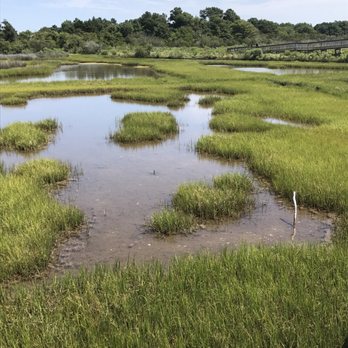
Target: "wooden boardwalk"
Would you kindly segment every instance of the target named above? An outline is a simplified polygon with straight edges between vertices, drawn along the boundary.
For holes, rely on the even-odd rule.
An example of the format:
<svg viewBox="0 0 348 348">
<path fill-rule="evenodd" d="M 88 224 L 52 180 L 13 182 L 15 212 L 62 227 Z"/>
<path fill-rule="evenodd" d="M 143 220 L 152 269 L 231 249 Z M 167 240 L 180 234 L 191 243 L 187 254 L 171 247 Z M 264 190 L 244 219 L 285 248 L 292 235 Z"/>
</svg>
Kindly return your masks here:
<svg viewBox="0 0 348 348">
<path fill-rule="evenodd" d="M 343 48 L 348 48 L 348 39 L 341 39 L 339 40 L 320 41 L 304 42 L 294 42 L 278 44 L 266 45 L 255 45 L 247 47 L 246 46 L 232 47 L 228 48 L 228 51 L 232 52 L 237 51 L 241 51 L 254 48 L 260 48 L 264 53 L 271 52 L 297 51 L 305 51 L 310 52 L 308 51 L 323 50 L 330 50 L 332 49 L 336 51 L 336 53 L 340 53 Z"/>
</svg>

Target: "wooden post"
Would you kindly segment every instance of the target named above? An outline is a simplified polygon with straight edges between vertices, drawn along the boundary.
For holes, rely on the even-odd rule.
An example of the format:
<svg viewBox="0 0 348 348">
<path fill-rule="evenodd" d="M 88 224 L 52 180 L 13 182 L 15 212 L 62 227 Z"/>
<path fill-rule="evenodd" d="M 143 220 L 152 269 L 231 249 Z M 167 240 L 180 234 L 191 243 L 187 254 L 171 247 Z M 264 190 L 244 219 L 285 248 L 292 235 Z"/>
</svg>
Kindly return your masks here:
<svg viewBox="0 0 348 348">
<path fill-rule="evenodd" d="M 296 193 L 294 190 L 293 194 L 294 210 L 293 227 L 292 241 L 293 241 L 296 235 L 296 230 L 297 214 L 297 206 L 296 197 Z"/>
</svg>

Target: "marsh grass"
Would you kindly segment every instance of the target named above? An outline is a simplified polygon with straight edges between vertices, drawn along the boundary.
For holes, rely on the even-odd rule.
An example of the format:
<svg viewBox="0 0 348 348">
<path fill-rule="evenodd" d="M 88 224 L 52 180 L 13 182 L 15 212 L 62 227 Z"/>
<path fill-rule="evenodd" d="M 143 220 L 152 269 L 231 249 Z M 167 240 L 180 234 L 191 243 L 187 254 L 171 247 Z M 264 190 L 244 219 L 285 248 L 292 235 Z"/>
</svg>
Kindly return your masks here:
<svg viewBox="0 0 348 348">
<path fill-rule="evenodd" d="M 215 116 L 210 120 L 209 125 L 212 130 L 219 132 L 263 132 L 269 130 L 273 127 L 271 124 L 267 123 L 261 119 L 252 116 L 246 115 L 233 114 L 233 113 L 226 114 L 220 115 Z"/>
<path fill-rule="evenodd" d="M 32 76 L 47 76 L 51 74 L 61 63 L 60 61 L 41 61 L 39 62 L 35 60 L 33 61 L 29 61 L 24 64 L 26 65 L 22 65 L 15 67 L 11 67 L 7 69 L 0 69 L 0 79 L 14 78 Z"/>
<path fill-rule="evenodd" d="M 39 160 L 29 161 L 14 168 L 12 174 L 16 176 L 22 176 L 30 178 L 34 181 L 40 186 L 54 185 L 60 183 L 65 183 L 71 171 L 69 164 L 61 162 L 56 160 L 50 159 L 37 159 Z"/>
<path fill-rule="evenodd" d="M 58 128 L 58 124 L 57 120 L 53 119 L 45 119 L 47 120 L 40 121 L 36 123 L 28 122 L 16 122 L 9 125 L 4 128 L 0 129 L 0 149 L 3 149 L 13 151 L 20 151 L 25 152 L 34 151 L 38 150 L 47 145 Z"/>
<path fill-rule="evenodd" d="M 292 127 L 279 127 L 265 133 L 238 133 L 231 135 L 217 135 L 201 137 L 198 142 L 195 149 L 200 153 L 208 154 L 228 159 L 243 159 L 255 173 L 262 176 L 270 181 L 275 191 L 291 201 L 293 191 L 297 191 L 299 204 L 327 211 L 345 212 L 348 207 L 348 187 L 347 162 L 341 159 L 345 157 L 343 148 L 346 143 L 346 136 L 335 132 L 335 138 L 332 131 L 326 134 L 318 130 L 314 135 L 312 129 L 300 129 Z"/>
<path fill-rule="evenodd" d="M 346 246 L 348 246 L 348 212 L 345 212 L 338 217 L 335 223 L 334 233 L 332 238 L 334 243 L 338 244 L 342 244 Z"/>
<path fill-rule="evenodd" d="M 21 285 L 8 289 L 0 288 L 0 323 L 1 327 L 0 346 L 27 347 L 43 346 L 76 347 L 256 347 L 342 347 L 347 334 L 348 320 L 347 294 L 348 282 L 347 248 L 318 246 L 306 246 L 242 247 L 235 250 L 214 254 L 202 253 L 198 255 L 175 259 L 166 265 L 155 262 L 144 265 L 129 264 L 127 268 L 119 265 L 108 268 L 100 266 L 92 271 L 81 271 L 77 276 L 67 275 L 27 286 Z"/>
<path fill-rule="evenodd" d="M 6 60 L 4 61 L 0 61 L 0 69 L 8 69 L 12 68 L 25 67 L 27 65 L 26 63 L 22 61 Z"/>
<path fill-rule="evenodd" d="M 172 199 L 172 208 L 166 208 L 159 212 L 153 214 L 148 224 L 148 228 L 153 232 L 163 235 L 186 234 L 195 230 L 199 223 L 216 220 L 227 219 L 237 219 L 251 207 L 253 203 L 251 196 L 253 186 L 251 180 L 244 175 L 229 173 L 220 176 L 214 177 L 212 185 L 202 182 L 197 182 L 184 184 L 180 185 Z"/>
<path fill-rule="evenodd" d="M 252 200 L 250 196 L 252 189 L 252 184 L 249 178 L 243 175 L 230 173 L 214 178 L 212 186 L 202 182 L 183 184 L 178 189 L 173 198 L 173 205 L 177 210 L 194 216 L 202 220 L 218 220 L 224 218 L 230 218 L 235 219 L 240 217 L 252 204 Z"/>
<path fill-rule="evenodd" d="M 130 143 L 153 142 L 161 141 L 178 133 L 178 126 L 175 118 L 171 113 L 165 112 L 139 112 L 135 113 L 128 113 L 121 121 L 121 125 L 118 131 L 111 135 L 111 139 L 120 143 Z"/>
<path fill-rule="evenodd" d="M 203 107 L 212 107 L 216 102 L 221 100 L 223 98 L 219 96 L 217 96 L 211 95 L 213 96 L 208 96 L 202 97 L 199 99 L 198 104 Z"/>
<path fill-rule="evenodd" d="M 14 95 L 12 96 L 6 97 L 1 99 L 1 104 L 5 106 L 25 106 L 27 103 L 27 99 L 24 97 L 19 97 Z"/>
<path fill-rule="evenodd" d="M 72 206 L 62 206 L 49 194 L 48 189 L 58 182 L 68 179 L 69 171 L 66 164 L 49 160 L 40 159 L 31 161 L 17 167 L 11 172 L 0 177 L 0 190 L 1 194 L 0 207 L 0 253 L 1 257 L 0 268 L 0 281 L 10 280 L 16 277 L 27 277 L 45 269 L 50 259 L 52 250 L 58 237 L 66 231 L 74 229 L 82 223 L 83 217 L 82 213 Z"/>
<path fill-rule="evenodd" d="M 190 233 L 194 230 L 195 222 L 194 218 L 192 216 L 177 210 L 167 208 L 153 214 L 148 224 L 150 231 L 158 234 L 159 235 L 166 235 L 185 234 Z"/>
</svg>

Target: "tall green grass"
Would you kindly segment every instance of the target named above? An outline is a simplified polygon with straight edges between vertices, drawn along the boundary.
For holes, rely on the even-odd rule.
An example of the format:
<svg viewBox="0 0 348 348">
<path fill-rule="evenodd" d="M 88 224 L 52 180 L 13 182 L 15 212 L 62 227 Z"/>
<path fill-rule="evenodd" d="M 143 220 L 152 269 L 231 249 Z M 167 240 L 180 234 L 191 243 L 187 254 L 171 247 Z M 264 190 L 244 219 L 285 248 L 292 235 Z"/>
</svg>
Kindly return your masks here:
<svg viewBox="0 0 348 348">
<path fill-rule="evenodd" d="M 344 134 L 334 137 L 332 132 L 323 137 L 318 130 L 316 138 L 311 130 L 299 129 L 293 129 L 290 134 L 288 130 L 282 128 L 263 133 L 240 133 L 229 136 L 215 135 L 201 138 L 197 144 L 197 151 L 203 153 L 230 159 L 244 159 L 253 171 L 269 180 L 276 192 L 292 200 L 293 191 L 298 192 L 298 200 L 300 204 L 328 211 L 342 212 L 348 210 L 348 189 L 347 162 L 343 160 L 344 156 L 343 144 L 347 142 Z"/>
<path fill-rule="evenodd" d="M 207 107 L 212 107 L 216 102 L 221 100 L 223 98 L 219 96 L 214 96 L 213 94 L 212 96 L 208 96 L 202 97 L 200 98 L 198 103 L 200 106 Z"/>
<path fill-rule="evenodd" d="M 15 122 L 9 125 L 4 128 L 0 129 L 0 149 L 19 151 L 25 152 L 38 150 L 47 145 L 58 128 L 58 124 L 57 120 L 53 119 L 45 119 L 47 120 L 40 121 L 36 123 L 28 122 Z"/>
<path fill-rule="evenodd" d="M 151 231 L 162 235 L 183 234 L 191 232 L 195 229 L 197 224 L 211 220 L 220 220 L 224 218 L 237 219 L 252 205 L 253 201 L 250 195 L 253 187 L 251 180 L 244 175 L 228 173 L 220 176 L 214 177 L 212 185 L 202 182 L 197 182 L 180 185 L 172 199 L 173 209 L 166 208 L 159 212 L 153 214 L 148 225 Z"/>
<path fill-rule="evenodd" d="M 67 178 L 68 178 L 71 171 L 70 166 L 66 163 L 51 159 L 37 159 L 39 160 L 29 161 L 16 167 L 12 170 L 12 174 L 18 176 L 31 178 L 34 181 L 41 186 L 54 185 L 60 183 L 66 182 Z"/>
<path fill-rule="evenodd" d="M 75 228 L 82 223 L 83 215 L 76 208 L 59 204 L 47 191 L 50 186 L 68 178 L 69 172 L 67 165 L 56 161 L 43 159 L 31 161 L 17 167 L 11 172 L 6 175 L 0 176 L 0 190 L 1 194 L 0 211 L 0 281 L 8 280 L 17 277 L 28 277 L 45 268 L 50 260 L 52 250 L 57 240 L 64 232 Z"/>
<path fill-rule="evenodd" d="M 144 266 L 131 264 L 126 267 L 116 265 L 112 268 L 98 267 L 93 271 L 83 271 L 77 276 L 66 275 L 61 278 L 50 280 L 27 287 L 22 285 L 8 289 L 0 288 L 0 323 L 1 327 L 0 346 L 27 347 L 43 346 L 76 347 L 325 347 L 341 347 L 348 332 L 348 276 L 347 249 L 321 246 L 301 246 L 295 247 L 276 246 L 272 247 L 242 247 L 237 250 L 220 253 L 216 255 L 206 254 L 176 259 L 166 266 L 155 262 Z"/>
<path fill-rule="evenodd" d="M 187 234 L 192 232 L 196 223 L 194 217 L 178 210 L 166 208 L 161 211 L 156 212 L 152 215 L 150 220 L 148 224 L 149 229 L 153 232 L 163 236 L 169 235 L 182 234 Z"/>
<path fill-rule="evenodd" d="M 247 131 L 253 132 L 253 131 L 257 132 L 261 132 L 269 130 L 274 126 L 260 119 L 248 115 L 230 114 L 219 115 L 215 116 L 210 120 L 209 124 L 210 128 L 215 131 L 222 132 L 249 132 Z"/>
<path fill-rule="evenodd" d="M 195 183 L 190 183 L 181 185 L 173 197 L 173 206 L 178 210 L 194 216 L 199 219 L 208 220 L 217 220 L 223 218 L 239 218 L 252 203 L 250 196 L 252 185 L 250 179 L 243 175 L 235 174 L 226 174 L 221 176 L 215 177 L 211 186 L 203 182 Z"/>
<path fill-rule="evenodd" d="M 178 133 L 178 126 L 175 118 L 171 113 L 165 112 L 138 112 L 136 113 L 128 113 L 121 121 L 121 125 L 118 131 L 117 131 L 109 137 L 115 141 L 121 143 L 129 143 L 154 142 L 163 140 Z"/>
</svg>

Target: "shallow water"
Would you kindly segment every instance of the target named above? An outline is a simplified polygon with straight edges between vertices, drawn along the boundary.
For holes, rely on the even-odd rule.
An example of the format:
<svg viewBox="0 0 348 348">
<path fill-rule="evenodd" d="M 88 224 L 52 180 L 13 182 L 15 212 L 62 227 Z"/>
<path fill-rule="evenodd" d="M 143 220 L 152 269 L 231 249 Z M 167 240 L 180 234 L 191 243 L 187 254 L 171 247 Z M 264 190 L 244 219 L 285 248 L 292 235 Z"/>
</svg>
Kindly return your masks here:
<svg viewBox="0 0 348 348">
<path fill-rule="evenodd" d="M 84 64 L 66 65 L 62 65 L 49 76 L 47 77 L 31 77 L 15 79 L 11 79 L 12 82 L 49 82 L 75 80 L 110 80 L 116 78 L 129 78 L 147 76 L 156 76 L 155 72 L 149 68 L 145 67 L 133 67 L 114 64 L 94 63 L 82 63 Z"/>
<path fill-rule="evenodd" d="M 274 118 L 266 118 L 262 120 L 266 121 L 265 122 L 273 124 L 284 125 L 295 127 L 303 127 L 303 125 L 292 122 L 282 120 Z"/>
<path fill-rule="evenodd" d="M 84 211 L 88 220 L 88 228 L 83 230 L 78 236 L 70 238 L 57 249 L 57 260 L 54 267 L 60 270 L 82 266 L 91 266 L 98 262 L 110 263 L 119 260 L 124 263 L 129 259 L 140 261 L 154 259 L 167 260 L 175 255 L 197 252 L 205 248 L 216 251 L 228 246 L 235 246 L 244 242 L 251 243 L 265 243 L 290 242 L 292 232 L 292 208 L 270 193 L 268 188 L 255 179 L 255 209 L 237 222 L 206 226 L 190 236 L 177 236 L 165 239 L 161 239 L 145 232 L 144 223 L 153 212 L 160 209 L 169 202 L 172 194 L 182 182 L 197 180 L 210 181 L 213 176 L 228 172 L 239 172 L 251 174 L 242 162 L 224 162 L 199 156 L 193 151 L 194 145 L 200 136 L 210 133 L 208 123 L 211 116 L 211 109 L 201 108 L 197 105 L 199 97 L 192 95 L 188 104 L 180 110 L 172 111 L 180 126 L 180 134 L 175 138 L 155 146 L 135 147 L 123 147 L 108 141 L 108 134 L 113 131 L 121 118 L 128 112 L 143 111 L 168 111 L 167 107 L 115 102 L 108 96 L 78 97 L 32 100 L 24 108 L 11 108 L 3 107 L 1 113 L 1 126 L 16 121 L 34 121 L 49 117 L 56 117 L 62 125 L 62 131 L 48 148 L 35 155 L 25 156 L 18 154 L 0 153 L 0 158 L 9 166 L 26 160 L 30 158 L 47 157 L 68 161 L 83 171 L 78 181 L 70 183 L 68 187 L 59 193 L 59 200 L 74 204 Z M 326 217 L 303 210 L 299 210 L 296 241 L 320 242 L 326 238 L 331 226 L 330 221 Z"/>
<path fill-rule="evenodd" d="M 225 67 L 229 67 L 233 69 L 234 70 L 245 72 L 262 73 L 270 73 L 276 75 L 286 75 L 299 74 L 301 75 L 312 74 L 312 75 L 324 73 L 331 72 L 331 70 L 325 69 L 302 68 L 277 68 L 255 67 L 239 67 L 224 65 L 217 65 L 215 66 Z"/>
</svg>

